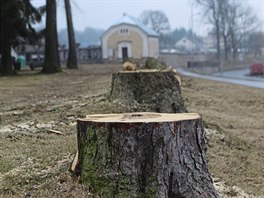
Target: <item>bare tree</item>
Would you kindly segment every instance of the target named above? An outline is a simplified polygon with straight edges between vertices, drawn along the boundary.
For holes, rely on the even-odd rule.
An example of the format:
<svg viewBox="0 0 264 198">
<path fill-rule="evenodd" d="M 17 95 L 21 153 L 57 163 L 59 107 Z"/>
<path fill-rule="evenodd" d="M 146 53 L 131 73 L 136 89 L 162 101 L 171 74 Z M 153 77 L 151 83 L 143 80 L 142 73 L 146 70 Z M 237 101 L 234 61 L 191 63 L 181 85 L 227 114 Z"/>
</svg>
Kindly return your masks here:
<svg viewBox="0 0 264 198">
<path fill-rule="evenodd" d="M 259 54 L 261 57 L 262 53 L 262 49 L 264 46 L 264 32 L 255 32 L 251 34 L 248 40 L 249 49 L 253 52 L 255 57 L 257 57 Z"/>
<path fill-rule="evenodd" d="M 46 9 L 47 14 L 46 21 L 45 40 L 45 57 L 44 66 L 42 72 L 47 73 L 53 73 L 61 71 L 60 60 L 59 61 L 58 43 L 57 28 L 56 11 L 56 0 L 46 0 Z"/>
<path fill-rule="evenodd" d="M 72 18 L 71 7 L 70 2 L 69 0 L 65 0 L 65 6 L 67 21 L 67 25 L 69 45 L 69 51 L 68 55 L 67 68 L 69 68 L 73 69 L 78 68 L 77 60 L 76 49 L 76 45 L 74 31 L 73 23 Z"/>
<path fill-rule="evenodd" d="M 230 46 L 228 42 L 230 35 L 230 23 L 229 23 L 232 19 L 232 13 L 229 4 L 228 0 L 223 0 L 221 4 L 220 5 L 220 25 L 220 29 L 221 35 L 223 39 L 224 45 L 224 56 L 225 60 L 228 60 L 228 55 L 230 48 Z"/>
<path fill-rule="evenodd" d="M 259 23 L 255 14 L 254 14 L 252 9 L 248 6 L 244 6 L 240 3 L 235 1 L 231 1 L 230 5 L 230 11 L 231 15 L 229 23 L 229 27 L 231 43 L 233 54 L 233 59 L 237 58 L 238 51 L 240 47 L 241 48 L 246 41 L 250 35 L 251 33 L 255 31 Z"/>
<path fill-rule="evenodd" d="M 222 6 L 221 5 L 223 2 L 223 0 L 195 0 L 197 4 L 201 7 L 204 13 L 204 17 L 206 17 L 208 22 L 214 26 L 214 28 L 216 36 L 217 53 L 216 56 L 217 60 L 220 60 L 220 38 L 221 34 L 220 30 L 221 12 L 220 10 Z"/>
<path fill-rule="evenodd" d="M 146 10 L 144 11 L 143 11 L 139 18 L 141 19 L 143 23 L 151 28 L 158 33 L 163 35 L 169 32 L 170 30 L 170 26 L 169 21 L 167 17 L 163 11 L 158 10 L 154 11 L 150 10 Z"/>
<path fill-rule="evenodd" d="M 258 24 L 258 20 L 250 7 L 244 3 L 242 5 L 241 1 L 231 0 L 195 0 L 198 5 L 203 9 L 204 15 L 209 23 L 213 25 L 215 32 L 216 36 L 217 50 L 217 59 L 219 60 L 221 56 L 220 51 L 221 53 L 220 42 L 222 36 L 224 43 L 225 59 L 228 59 L 228 53 L 230 48 L 232 48 L 233 55 L 233 59 L 237 58 L 238 51 L 243 45 L 246 41 L 250 33 L 254 32 Z"/>
</svg>

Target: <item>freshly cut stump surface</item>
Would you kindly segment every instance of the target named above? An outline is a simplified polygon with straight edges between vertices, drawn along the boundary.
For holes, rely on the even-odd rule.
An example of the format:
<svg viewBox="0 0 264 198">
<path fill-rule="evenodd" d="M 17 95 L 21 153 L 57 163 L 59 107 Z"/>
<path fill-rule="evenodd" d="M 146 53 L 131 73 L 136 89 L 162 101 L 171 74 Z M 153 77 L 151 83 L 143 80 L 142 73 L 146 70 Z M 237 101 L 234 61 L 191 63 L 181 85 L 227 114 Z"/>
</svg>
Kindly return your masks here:
<svg viewBox="0 0 264 198">
<path fill-rule="evenodd" d="M 179 80 L 179 76 L 172 70 L 139 70 L 137 71 L 124 71 L 118 72 L 113 74 L 112 79 L 112 85 L 110 95 L 110 100 L 118 102 L 127 106 L 134 106 L 138 103 L 140 111 L 147 111 L 165 113 L 182 113 L 187 112 L 182 98 Z"/>
<path fill-rule="evenodd" d="M 81 176 L 81 180 L 88 185 L 90 185 L 93 193 L 102 197 L 113 197 L 126 198 L 131 197 L 167 198 L 218 197 L 217 193 L 214 188 L 212 180 L 207 168 L 206 147 L 201 117 L 197 114 L 193 113 L 167 114 L 152 113 L 126 113 L 122 114 L 104 114 L 88 115 L 86 118 L 77 120 L 78 136 L 78 158 L 79 163 L 78 170 Z"/>
</svg>

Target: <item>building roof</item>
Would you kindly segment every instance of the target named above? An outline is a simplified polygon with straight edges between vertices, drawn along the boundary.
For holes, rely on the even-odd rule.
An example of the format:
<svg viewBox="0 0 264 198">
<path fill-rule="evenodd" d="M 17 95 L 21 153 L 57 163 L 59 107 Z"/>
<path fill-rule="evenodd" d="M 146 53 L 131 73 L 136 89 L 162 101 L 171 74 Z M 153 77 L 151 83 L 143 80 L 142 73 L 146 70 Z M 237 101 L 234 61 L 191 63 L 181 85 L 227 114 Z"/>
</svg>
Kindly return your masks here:
<svg viewBox="0 0 264 198">
<path fill-rule="evenodd" d="M 94 42 L 82 41 L 79 46 L 79 48 L 83 48 L 81 49 L 92 47 L 96 47 L 101 45 L 100 41 L 98 42 Z"/>
<path fill-rule="evenodd" d="M 144 31 L 147 35 L 152 36 L 158 37 L 159 35 L 159 34 L 155 32 L 155 31 L 148 27 L 142 22 L 138 19 L 134 17 L 124 14 L 122 18 L 118 19 L 115 23 L 110 26 L 109 28 L 123 24 L 131 25 L 136 26 L 137 26 Z"/>
<path fill-rule="evenodd" d="M 200 38 L 200 40 L 197 39 L 197 37 L 193 37 L 186 35 L 182 36 L 179 40 L 176 41 L 175 45 L 177 45 L 177 43 L 184 39 L 188 40 L 194 44 L 199 48 L 203 48 L 203 42 Z"/>
</svg>

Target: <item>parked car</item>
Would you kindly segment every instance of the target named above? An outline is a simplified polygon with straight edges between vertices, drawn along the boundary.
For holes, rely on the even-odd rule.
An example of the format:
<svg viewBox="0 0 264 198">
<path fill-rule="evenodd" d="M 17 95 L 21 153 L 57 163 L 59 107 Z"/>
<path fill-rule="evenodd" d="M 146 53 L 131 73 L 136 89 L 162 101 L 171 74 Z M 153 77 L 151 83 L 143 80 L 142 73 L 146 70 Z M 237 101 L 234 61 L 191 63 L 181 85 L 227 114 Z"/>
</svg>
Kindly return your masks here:
<svg viewBox="0 0 264 198">
<path fill-rule="evenodd" d="M 256 64 L 251 64 L 250 67 L 250 75 L 264 75 L 264 64 L 262 63 L 254 63 Z"/>
</svg>

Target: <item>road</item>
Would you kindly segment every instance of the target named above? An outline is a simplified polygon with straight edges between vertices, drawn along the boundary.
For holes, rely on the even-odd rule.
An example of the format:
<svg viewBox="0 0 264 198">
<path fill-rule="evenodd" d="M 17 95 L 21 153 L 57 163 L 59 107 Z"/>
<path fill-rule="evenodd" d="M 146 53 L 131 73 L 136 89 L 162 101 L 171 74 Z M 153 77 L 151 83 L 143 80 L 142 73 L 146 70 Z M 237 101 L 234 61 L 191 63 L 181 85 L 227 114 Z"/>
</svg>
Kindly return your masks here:
<svg viewBox="0 0 264 198">
<path fill-rule="evenodd" d="M 178 68 L 176 69 L 180 74 L 192 77 L 205 79 L 217 81 L 224 82 L 241 85 L 251 87 L 264 89 L 264 78 L 260 77 L 255 77 L 245 76 L 248 74 L 248 70 L 247 69 L 231 71 L 219 73 L 216 73 L 210 76 L 208 75 L 204 75 L 190 72 L 182 68 Z"/>
</svg>

